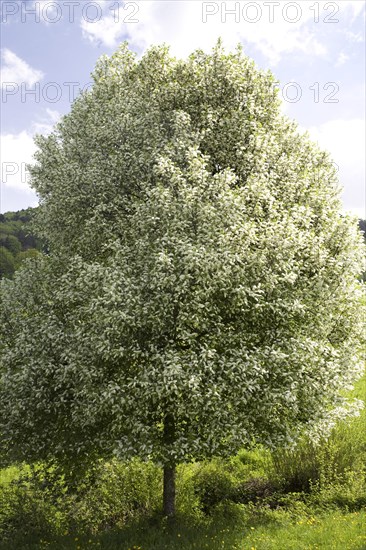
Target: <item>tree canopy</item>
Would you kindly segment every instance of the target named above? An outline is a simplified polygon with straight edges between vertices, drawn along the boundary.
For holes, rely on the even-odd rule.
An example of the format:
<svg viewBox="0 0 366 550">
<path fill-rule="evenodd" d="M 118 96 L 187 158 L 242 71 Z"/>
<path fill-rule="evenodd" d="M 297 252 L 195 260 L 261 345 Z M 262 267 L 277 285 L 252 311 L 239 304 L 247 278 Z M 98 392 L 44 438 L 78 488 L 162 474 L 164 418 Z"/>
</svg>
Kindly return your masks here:
<svg viewBox="0 0 366 550">
<path fill-rule="evenodd" d="M 115 455 L 122 458 L 137 455 L 171 468 L 183 461 L 230 454 L 255 442 L 271 446 L 291 443 L 307 428 L 326 419 L 345 402 L 339 394 L 359 376 L 362 339 L 361 284 L 356 280 L 362 269 L 363 244 L 356 220 L 343 215 L 332 160 L 282 115 L 271 74 L 260 70 L 239 50 L 226 54 L 219 44 L 210 55 L 198 50 L 186 60 L 172 59 L 166 47 L 151 48 L 139 61 L 124 43 L 111 58 L 101 57 L 93 74 L 94 86 L 75 101 L 71 110 L 47 137 L 38 137 L 37 162 L 31 170 L 33 186 L 41 200 L 36 222 L 39 235 L 49 243 L 50 255 L 35 259 L 2 286 L 2 328 L 1 431 L 7 460 L 68 459 Z"/>
</svg>

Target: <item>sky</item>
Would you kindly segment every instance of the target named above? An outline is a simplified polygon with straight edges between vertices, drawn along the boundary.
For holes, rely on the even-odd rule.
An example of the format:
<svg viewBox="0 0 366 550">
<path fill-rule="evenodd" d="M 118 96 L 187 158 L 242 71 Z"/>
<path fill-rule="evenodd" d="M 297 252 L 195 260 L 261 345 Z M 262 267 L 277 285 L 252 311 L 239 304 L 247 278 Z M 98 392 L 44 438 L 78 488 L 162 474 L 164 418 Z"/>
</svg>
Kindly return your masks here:
<svg viewBox="0 0 366 550">
<path fill-rule="evenodd" d="M 228 51 L 241 42 L 245 53 L 253 59 L 260 68 L 270 69 L 277 79 L 284 113 L 298 122 L 300 131 L 309 131 L 311 138 L 332 154 L 343 190 L 343 209 L 366 219 L 365 145 L 365 0 L 340 0 L 336 2 L 304 0 L 253 1 L 143 0 L 128 1 L 104 0 L 1 0 L 1 171 L 0 212 L 12 211 L 37 205 L 37 196 L 29 186 L 26 164 L 31 163 L 35 149 L 33 138 L 36 133 L 48 134 L 61 116 L 68 113 L 72 102 L 81 90 L 91 85 L 91 73 L 100 55 L 111 55 L 122 41 L 127 40 L 131 49 L 141 56 L 150 45 L 169 43 L 173 55 L 184 58 L 197 48 L 210 51 L 220 36 Z"/>
</svg>

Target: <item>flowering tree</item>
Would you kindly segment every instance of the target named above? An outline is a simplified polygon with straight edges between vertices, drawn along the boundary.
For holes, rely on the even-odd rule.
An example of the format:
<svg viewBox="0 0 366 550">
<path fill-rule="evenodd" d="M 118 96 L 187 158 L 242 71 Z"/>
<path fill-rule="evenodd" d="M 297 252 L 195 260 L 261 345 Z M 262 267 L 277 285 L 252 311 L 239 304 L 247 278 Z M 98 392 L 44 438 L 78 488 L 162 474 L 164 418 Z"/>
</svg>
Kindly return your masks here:
<svg viewBox="0 0 366 550">
<path fill-rule="evenodd" d="M 166 47 L 150 49 L 139 62 L 124 44 L 113 56 L 101 58 L 94 72 L 94 87 L 75 101 L 71 110 L 48 137 L 38 137 L 37 163 L 31 169 L 33 186 L 41 198 L 37 232 L 49 242 L 50 254 L 28 262 L 12 281 L 2 281 L 2 376 L 0 385 L 2 454 L 8 460 L 77 460 L 81 458 L 138 456 L 158 462 L 164 469 L 164 511 L 174 515 L 175 466 L 181 462 L 232 453 L 255 442 L 270 446 L 292 443 L 304 430 L 325 419 L 343 403 L 339 393 L 358 377 L 361 342 L 360 285 L 356 278 L 362 269 L 362 240 L 355 220 L 341 214 L 339 192 L 331 160 L 281 114 L 271 75 L 260 71 L 241 51 L 226 55 L 219 44 L 210 55 L 197 51 L 184 62 L 170 57 Z"/>
</svg>

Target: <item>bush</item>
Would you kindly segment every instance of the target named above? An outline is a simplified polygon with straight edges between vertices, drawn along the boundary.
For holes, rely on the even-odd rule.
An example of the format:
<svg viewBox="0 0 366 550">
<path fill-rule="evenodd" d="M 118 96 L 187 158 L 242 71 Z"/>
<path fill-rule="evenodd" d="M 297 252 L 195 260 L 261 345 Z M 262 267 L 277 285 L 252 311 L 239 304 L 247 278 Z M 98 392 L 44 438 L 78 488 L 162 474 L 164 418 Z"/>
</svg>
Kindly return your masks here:
<svg viewBox="0 0 366 550">
<path fill-rule="evenodd" d="M 161 472 L 158 467 L 135 460 L 128 463 L 113 461 L 107 463 L 101 462 L 85 474 L 84 481 L 74 486 L 68 485 L 64 478 L 56 468 L 39 464 L 27 469 L 22 469 L 19 476 L 11 482 L 0 484 L 0 535 L 6 540 L 12 540 L 15 535 L 23 539 L 38 539 L 70 532 L 79 533 L 94 533 L 123 525 L 128 521 L 153 513 L 160 507 L 161 484 Z"/>
<path fill-rule="evenodd" d="M 270 480 L 263 478 L 260 477 L 256 478 L 252 478 L 240 484 L 232 491 L 231 498 L 234 502 L 247 503 L 251 502 L 255 503 L 262 500 L 267 498 L 276 493 L 278 486 Z"/>
<path fill-rule="evenodd" d="M 152 463 L 144 463 L 136 459 L 126 463 L 115 460 L 106 463 L 102 463 L 98 471 L 95 482 L 80 495 L 72 494 L 73 505 L 69 508 L 69 522 L 71 530 L 87 532 L 96 532 L 124 525 L 129 521 L 156 512 L 161 505 L 162 479 L 161 470 Z"/>
<path fill-rule="evenodd" d="M 231 497 L 233 493 L 234 485 L 234 478 L 225 466 L 224 460 L 213 460 L 211 461 L 200 464 L 193 477 L 193 481 L 195 492 L 199 499 L 201 507 L 204 513 L 208 513 L 214 506 L 222 501 Z"/>
<path fill-rule="evenodd" d="M 176 506 L 177 512 L 181 517 L 185 517 L 193 522 L 197 520 L 199 522 L 204 519 L 204 514 L 202 509 L 202 505 L 198 491 L 196 489 L 194 481 L 197 473 L 202 467 L 201 463 L 194 462 L 179 465 L 177 469 L 176 484 Z"/>
<path fill-rule="evenodd" d="M 6 543 L 10 543 L 14 545 L 13 547 L 18 547 L 18 541 L 35 539 L 38 540 L 44 537 L 60 534 L 65 529 L 66 523 L 64 515 L 57 505 L 50 502 L 45 496 L 41 490 L 30 483 L 25 476 L 0 486 L 0 540 Z"/>
<path fill-rule="evenodd" d="M 303 438 L 294 450 L 278 450 L 272 454 L 273 464 L 270 474 L 271 478 L 282 484 L 283 490 L 287 492 L 296 491 L 310 492 L 314 484 L 321 483 L 323 487 L 338 481 L 347 472 L 355 471 L 360 477 L 366 458 L 366 434 L 364 429 L 366 420 L 366 410 L 364 409 L 359 416 L 345 421 L 339 422 L 333 430 L 328 440 L 324 440 L 319 444 L 315 444 L 309 439 Z M 357 385 L 353 393 L 353 397 L 365 397 L 366 376 Z"/>
<path fill-rule="evenodd" d="M 329 509 L 333 509 L 340 508 L 350 512 L 358 511 L 366 506 L 366 467 L 359 471 L 346 471 L 331 482 L 325 482 L 321 479 L 312 486 L 312 490 L 308 500 L 311 505 L 318 508 Z"/>
</svg>

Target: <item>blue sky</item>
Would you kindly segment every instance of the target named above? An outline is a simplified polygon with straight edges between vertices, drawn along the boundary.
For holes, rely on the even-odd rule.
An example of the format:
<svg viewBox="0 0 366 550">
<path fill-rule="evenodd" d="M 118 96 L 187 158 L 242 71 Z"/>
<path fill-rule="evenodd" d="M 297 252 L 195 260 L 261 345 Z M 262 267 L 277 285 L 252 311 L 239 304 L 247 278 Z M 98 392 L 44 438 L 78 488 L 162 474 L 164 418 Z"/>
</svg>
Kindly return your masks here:
<svg viewBox="0 0 366 550">
<path fill-rule="evenodd" d="M 25 163 L 31 162 L 34 151 L 33 137 L 35 133 L 49 133 L 59 117 L 69 111 L 71 102 L 79 90 L 90 83 L 90 74 L 99 56 L 113 53 L 121 41 L 128 40 L 130 47 L 140 55 L 152 44 L 168 43 L 174 55 L 185 57 L 197 47 L 209 51 L 220 35 L 228 49 L 232 49 L 241 41 L 245 51 L 261 68 L 270 68 L 279 81 L 284 112 L 299 123 L 301 130 L 308 130 L 313 139 L 330 152 L 339 169 L 339 176 L 343 189 L 343 208 L 365 218 L 365 2 L 361 0 L 340 0 L 336 2 L 303 0 L 295 2 L 283 1 L 202 2 L 197 0 L 137 0 L 133 1 L 37 0 L 2 0 L 1 79 L 2 94 L 1 109 L 1 212 L 37 205 L 37 197 L 28 185 Z"/>
</svg>

